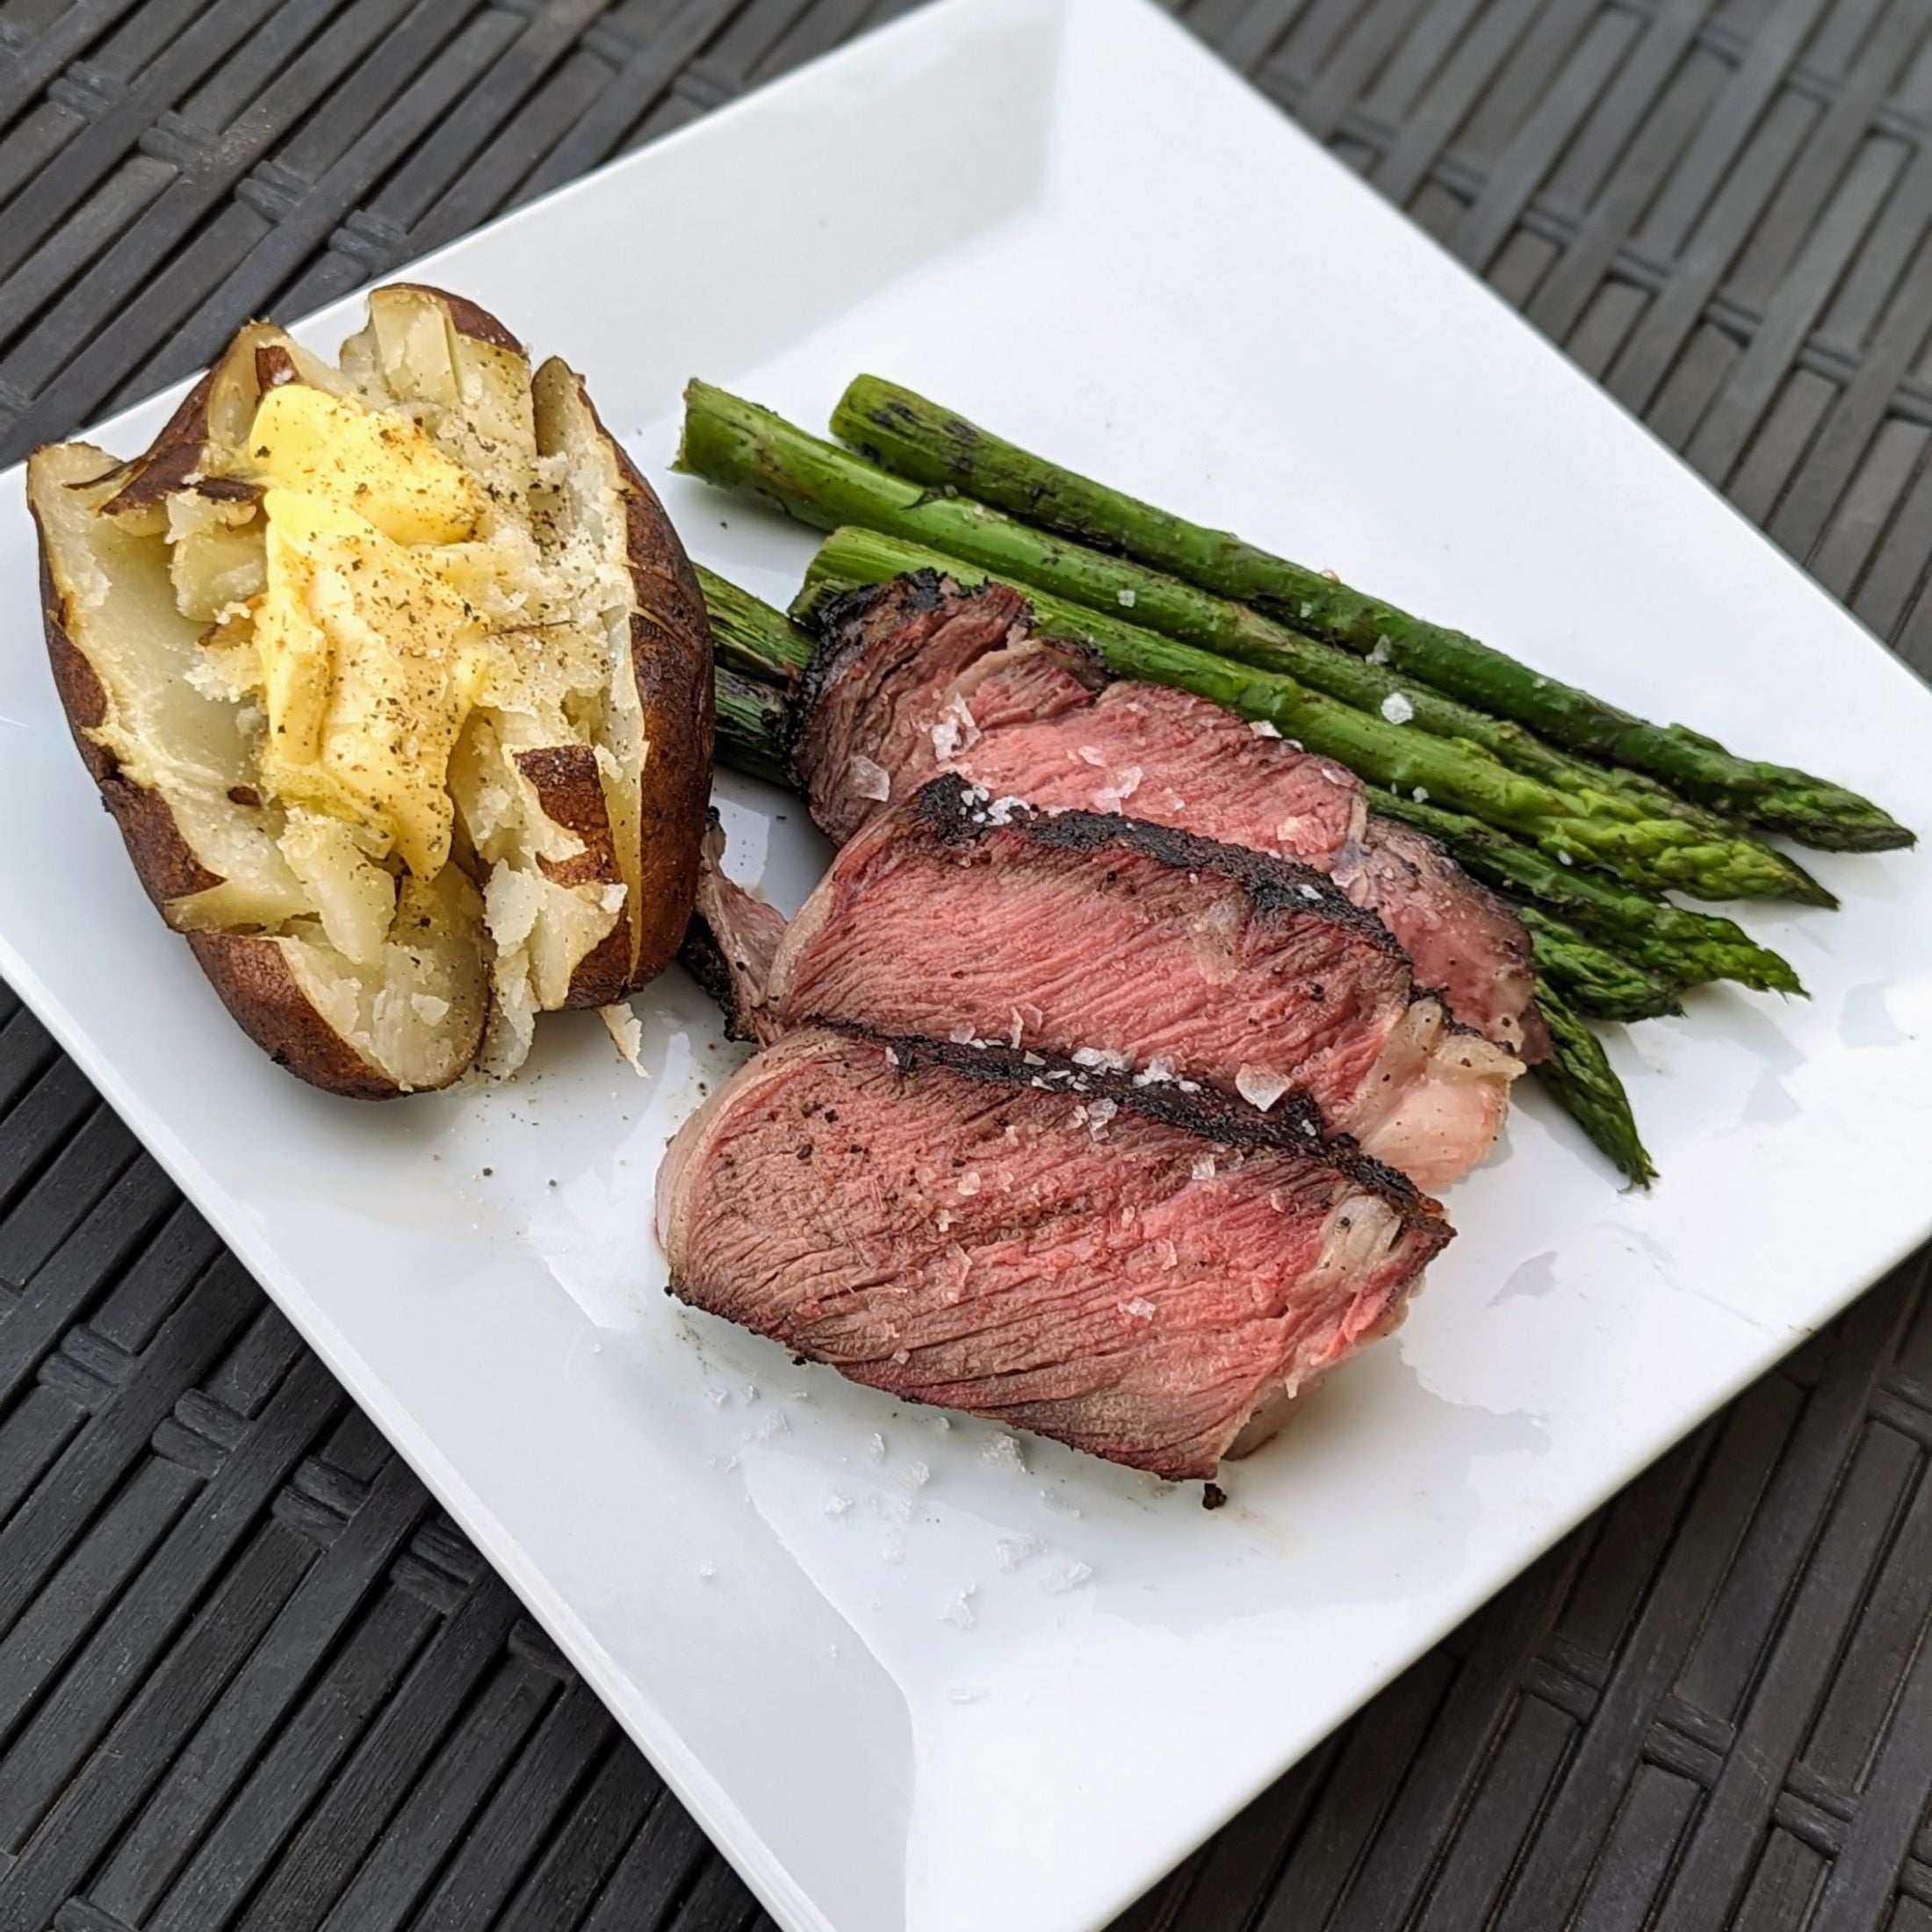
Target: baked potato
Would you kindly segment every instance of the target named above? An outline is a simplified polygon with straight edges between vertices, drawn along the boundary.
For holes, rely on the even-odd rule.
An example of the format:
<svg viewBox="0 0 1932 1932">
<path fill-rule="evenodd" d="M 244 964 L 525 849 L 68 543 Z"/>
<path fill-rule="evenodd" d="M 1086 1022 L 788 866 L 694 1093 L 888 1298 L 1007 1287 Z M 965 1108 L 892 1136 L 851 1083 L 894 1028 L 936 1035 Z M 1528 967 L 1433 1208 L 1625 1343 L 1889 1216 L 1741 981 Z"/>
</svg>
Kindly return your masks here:
<svg viewBox="0 0 1932 1932">
<path fill-rule="evenodd" d="M 27 494 L 40 534 L 45 625 L 54 678 L 76 740 L 146 889 L 244 1030 L 296 1075 L 338 1095 L 384 1099 L 519 1065 L 540 1011 L 617 1002 L 670 962 L 692 908 L 709 791 L 713 729 L 708 623 L 690 565 L 657 498 L 597 417 L 579 377 L 555 358 L 535 369 L 512 335 L 473 303 L 424 286 L 395 284 L 371 295 L 367 321 L 330 366 L 269 323 L 246 326 L 143 455 L 124 464 L 83 442 L 45 445 L 30 458 Z"/>
</svg>

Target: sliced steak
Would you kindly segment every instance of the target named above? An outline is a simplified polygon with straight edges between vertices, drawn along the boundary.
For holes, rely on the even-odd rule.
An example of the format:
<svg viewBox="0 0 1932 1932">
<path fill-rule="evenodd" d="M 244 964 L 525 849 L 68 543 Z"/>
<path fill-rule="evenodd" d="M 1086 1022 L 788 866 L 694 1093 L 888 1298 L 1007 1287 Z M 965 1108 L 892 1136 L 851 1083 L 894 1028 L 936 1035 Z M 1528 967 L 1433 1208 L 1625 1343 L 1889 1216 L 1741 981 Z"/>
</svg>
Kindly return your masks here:
<svg viewBox="0 0 1932 1932">
<path fill-rule="evenodd" d="M 947 701 L 960 703 L 991 674 L 999 677 L 1013 717 L 1050 716 L 1057 703 L 1083 703 L 1105 674 L 1074 647 L 1063 645 L 1047 652 L 1027 649 L 1030 608 L 1016 593 L 993 585 L 968 598 L 929 570 L 840 601 L 840 621 L 826 628 L 801 682 L 797 711 L 807 726 L 795 732 L 792 756 L 795 771 L 823 831 L 842 843 L 891 792 L 894 773 L 929 756 Z M 1047 676 L 1040 688 L 1028 683 L 1025 666 L 1035 658 Z M 1085 680 L 1067 674 L 1077 662 L 1085 670 Z"/>
<path fill-rule="evenodd" d="M 725 838 L 716 811 L 712 811 L 703 846 L 694 911 L 679 954 L 680 962 L 723 1009 L 727 1037 L 745 1041 L 765 1038 L 775 1030 L 766 1014 L 766 994 L 774 955 L 787 927 L 782 913 L 736 884 L 721 869 Z"/>
<path fill-rule="evenodd" d="M 1311 868 L 1115 815 L 995 804 L 954 775 L 934 781 L 848 842 L 776 947 L 765 991 L 766 1033 L 824 1020 L 888 1032 L 1003 1042 L 1132 1071 L 1144 1080 L 1188 1079 L 1266 1109 L 1291 1092 L 1308 1095 L 1328 1126 L 1431 1188 L 1447 1184 L 1484 1157 L 1499 1127 L 1520 1062 L 1474 1033 L 1453 1027 L 1439 998 L 1415 992 L 1407 959 L 1384 927 Z"/>
<path fill-rule="evenodd" d="M 676 1294 L 897 1397 L 968 1410 L 1171 1479 L 1200 1477 L 1273 1433 L 1296 1395 L 1366 1342 L 1395 1326 L 1424 1266 L 1452 1236 L 1436 1205 L 1374 1163 L 1323 1148 L 1305 1117 L 1265 1115 L 1055 1063 L 963 1048 L 804 1029 L 755 1056 L 679 1131 L 660 1171 L 657 1221 Z"/>
<path fill-rule="evenodd" d="M 1547 1036 L 1534 1007 L 1529 938 L 1510 906 L 1466 875 L 1434 840 L 1370 814 L 1359 780 L 1339 765 L 1258 731 L 1224 709 L 1186 693 L 1134 681 L 1107 683 L 1084 647 L 1031 635 L 1029 609 L 1015 592 L 994 585 L 967 593 L 928 571 L 851 594 L 825 613 L 820 646 L 798 710 L 793 759 L 818 824 L 838 840 L 940 772 L 958 772 L 998 797 L 1019 797 L 1042 808 L 1113 811 L 1301 861 L 1331 876 L 1355 903 L 1376 912 L 1408 951 L 1420 984 L 1442 991 L 1457 1017 L 1532 1062 L 1546 1052 Z"/>
</svg>

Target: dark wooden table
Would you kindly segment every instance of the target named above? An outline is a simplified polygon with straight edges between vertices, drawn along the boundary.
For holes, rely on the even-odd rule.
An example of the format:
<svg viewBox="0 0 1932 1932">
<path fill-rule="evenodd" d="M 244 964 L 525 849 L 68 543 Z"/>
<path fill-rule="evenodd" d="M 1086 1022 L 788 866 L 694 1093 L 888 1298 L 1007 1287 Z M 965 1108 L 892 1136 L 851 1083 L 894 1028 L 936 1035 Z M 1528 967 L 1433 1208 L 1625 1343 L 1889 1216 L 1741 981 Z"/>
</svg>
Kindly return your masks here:
<svg viewBox="0 0 1932 1932">
<path fill-rule="evenodd" d="M 27 1013 L 0 988 L 0 1932 L 697 1931 L 748 1925 L 757 1908 L 570 1669 Z M 1128 1915 L 1140 1932 L 1932 1932 L 1932 1323 L 1921 1257 L 1664 1461 L 1397 1683 Z M 1932 666 L 1932 0 L 1193 0 L 1188 23 L 1527 314 L 1921 671 Z M 199 364 L 246 315 L 299 313 L 877 23 L 890 0 L 0 0 L 0 449 L 8 459 Z"/>
</svg>

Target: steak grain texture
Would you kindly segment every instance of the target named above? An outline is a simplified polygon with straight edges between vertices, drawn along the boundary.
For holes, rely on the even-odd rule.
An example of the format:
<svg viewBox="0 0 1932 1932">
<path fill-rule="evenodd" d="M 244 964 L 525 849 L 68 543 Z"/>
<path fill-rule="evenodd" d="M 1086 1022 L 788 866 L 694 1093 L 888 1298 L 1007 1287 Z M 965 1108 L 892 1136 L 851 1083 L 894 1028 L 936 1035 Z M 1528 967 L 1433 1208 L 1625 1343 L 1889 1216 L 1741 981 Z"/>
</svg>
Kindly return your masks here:
<svg viewBox="0 0 1932 1932">
<path fill-rule="evenodd" d="M 1365 1343 L 1395 1325 L 1425 1264 L 1451 1236 L 1436 1205 L 1375 1164 L 1323 1148 L 1304 1114 L 1274 1120 L 1164 1092 L 1156 1099 L 1122 1081 L 974 1049 L 803 1029 L 755 1056 L 680 1130 L 660 1171 L 657 1218 L 676 1294 L 898 1398 L 960 1409 L 1171 1479 L 1204 1476 L 1274 1431 L 1294 1398 Z"/>
<path fill-rule="evenodd" d="M 1128 1069 L 1152 1079 L 1193 1080 L 1265 1109 L 1293 1092 L 1311 1099 L 1325 1124 L 1430 1188 L 1446 1184 L 1483 1158 L 1499 1128 L 1520 1062 L 1474 1034 L 1453 1028 L 1439 998 L 1414 991 L 1408 961 L 1384 927 L 1310 868 L 1114 815 L 995 805 L 956 777 L 939 778 L 869 825 L 844 847 L 771 955 L 760 1035 L 821 1020 L 889 1033 L 994 1042 Z M 745 925 L 721 906 L 721 924 Z"/>
<path fill-rule="evenodd" d="M 1532 1062 L 1546 1051 L 1546 1036 L 1534 1006 L 1529 937 L 1509 905 L 1468 876 L 1433 840 L 1370 813 L 1360 780 L 1337 763 L 1257 732 L 1232 713 L 1190 694 L 1130 681 L 1108 682 L 1085 647 L 1031 634 L 1029 608 L 1017 593 L 996 584 L 967 592 L 927 571 L 851 594 L 824 614 L 820 646 L 804 686 L 793 748 L 794 765 L 819 825 L 839 841 L 940 772 L 957 772 L 998 797 L 1016 797 L 1042 808 L 1112 811 L 1300 861 L 1328 874 L 1355 903 L 1376 912 L 1410 956 L 1418 985 L 1441 991 L 1457 1018 Z"/>
</svg>

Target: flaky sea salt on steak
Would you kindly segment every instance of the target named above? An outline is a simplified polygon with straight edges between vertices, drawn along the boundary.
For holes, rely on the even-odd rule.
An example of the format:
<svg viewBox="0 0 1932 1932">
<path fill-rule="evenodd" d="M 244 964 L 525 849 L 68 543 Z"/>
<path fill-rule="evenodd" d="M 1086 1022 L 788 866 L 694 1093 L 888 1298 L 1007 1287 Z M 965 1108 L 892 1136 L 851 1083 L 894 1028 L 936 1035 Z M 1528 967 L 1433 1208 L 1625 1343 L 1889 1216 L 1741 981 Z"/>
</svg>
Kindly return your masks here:
<svg viewBox="0 0 1932 1932">
<path fill-rule="evenodd" d="M 660 1171 L 657 1222 L 676 1294 L 897 1397 L 962 1409 L 1168 1478 L 1200 1477 L 1273 1433 L 1296 1396 L 1366 1342 L 1395 1325 L 1424 1267 L 1452 1234 L 1436 1205 L 1375 1163 L 1325 1147 L 1292 1104 L 1269 1115 L 1042 1056 L 805 1028 L 759 1054 L 684 1125 Z"/>
</svg>

